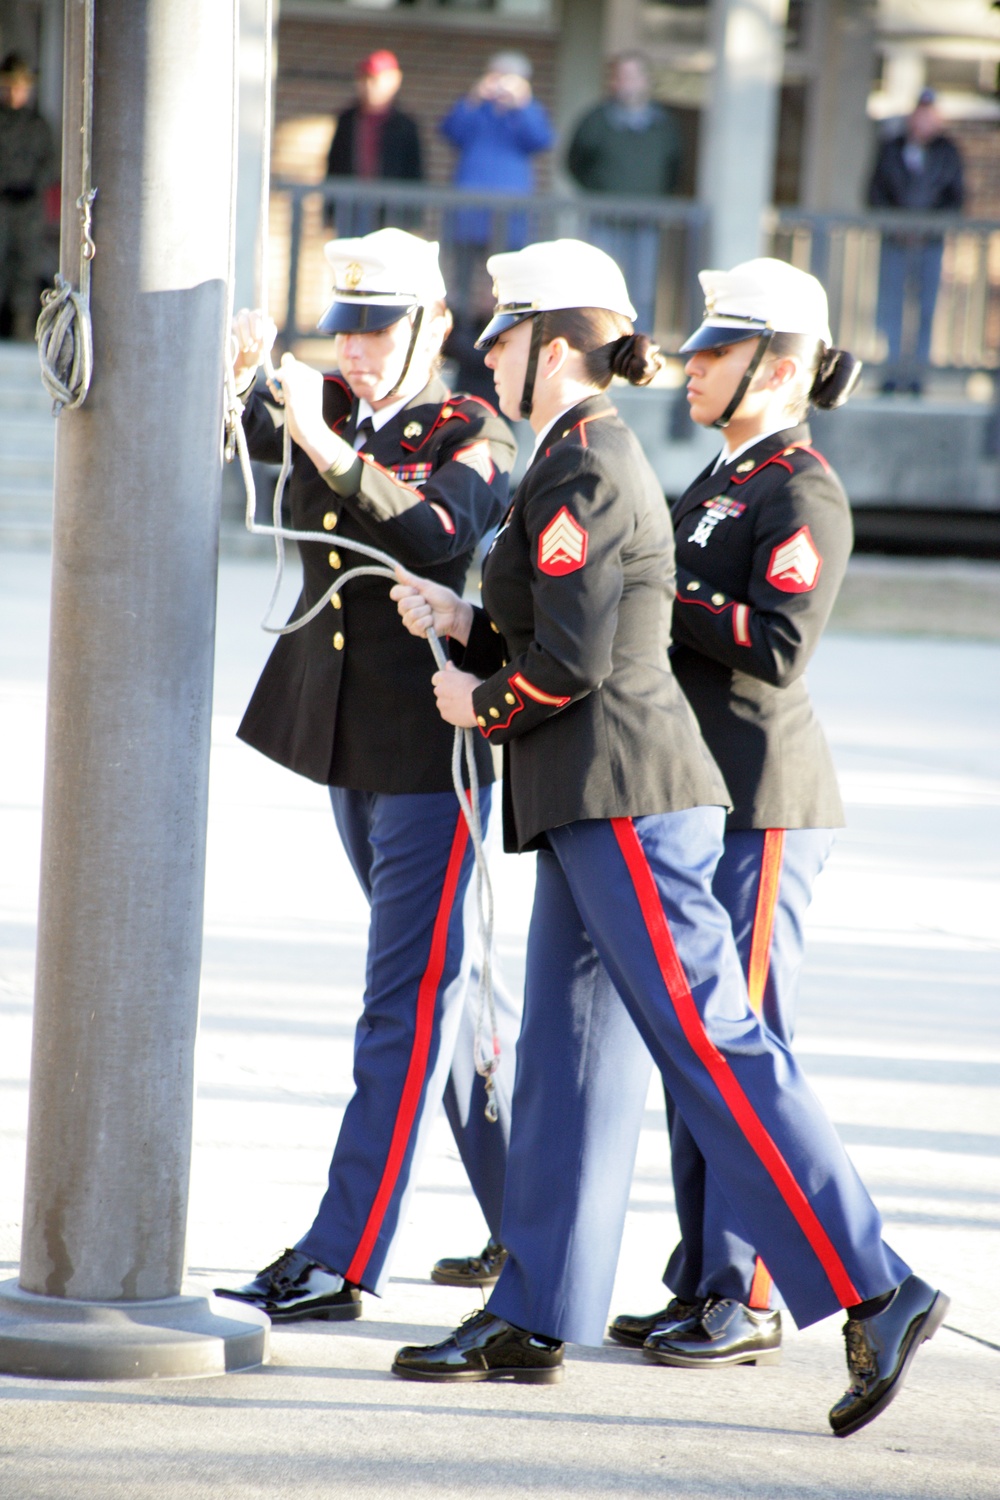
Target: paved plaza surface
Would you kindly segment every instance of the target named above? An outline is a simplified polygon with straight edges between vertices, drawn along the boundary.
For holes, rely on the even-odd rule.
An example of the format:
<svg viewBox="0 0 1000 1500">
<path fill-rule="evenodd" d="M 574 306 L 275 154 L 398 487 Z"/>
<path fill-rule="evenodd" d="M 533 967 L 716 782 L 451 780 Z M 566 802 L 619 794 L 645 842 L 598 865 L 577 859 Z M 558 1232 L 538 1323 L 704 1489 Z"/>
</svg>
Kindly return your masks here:
<svg viewBox="0 0 1000 1500">
<path fill-rule="evenodd" d="M 436 1125 L 384 1300 L 365 1298 L 365 1320 L 350 1325 L 302 1324 L 272 1333 L 272 1363 L 254 1372 L 190 1381 L 84 1384 L 0 1377 L 0 1500 L 230 1500 L 392 1497 L 625 1496 L 987 1500 L 1000 1492 L 1000 642 L 893 633 L 893 612 L 880 603 L 880 634 L 856 633 L 865 578 L 852 580 L 852 618 L 823 642 L 809 676 L 837 761 L 850 819 L 815 895 L 797 1045 L 806 1067 L 883 1212 L 892 1244 L 953 1299 L 946 1327 L 920 1356 L 902 1398 L 876 1423 L 847 1442 L 830 1437 L 825 1411 L 845 1386 L 840 1318 L 796 1334 L 790 1323 L 780 1366 L 699 1373 L 654 1368 L 623 1348 L 570 1349 L 562 1385 L 437 1387 L 394 1380 L 387 1368 L 398 1344 L 441 1338 L 477 1300 L 427 1280 L 435 1257 L 478 1250 L 487 1234 L 443 1120 Z M 282 771 L 234 740 L 234 730 L 269 644 L 256 626 L 270 591 L 270 564 L 264 551 L 221 564 L 202 1010 L 188 1250 L 192 1281 L 206 1286 L 245 1278 L 301 1235 L 314 1213 L 350 1080 L 351 1044 L 363 973 L 366 909 L 337 841 L 323 790 Z M 0 563 L 0 1280 L 15 1275 L 19 1253 L 42 778 L 49 557 L 43 552 L 6 551 Z M 676 1235 L 661 1101 L 651 1089 L 612 1311 L 646 1311 L 663 1304 L 660 1270 Z M 533 876 L 529 858 L 495 857 L 500 961 L 518 985 Z M 997 568 L 949 565 L 951 593 L 997 592 Z M 935 564 L 926 564 L 926 620 L 935 614 Z M 905 631 L 919 612 L 919 587 L 907 585 Z"/>
</svg>

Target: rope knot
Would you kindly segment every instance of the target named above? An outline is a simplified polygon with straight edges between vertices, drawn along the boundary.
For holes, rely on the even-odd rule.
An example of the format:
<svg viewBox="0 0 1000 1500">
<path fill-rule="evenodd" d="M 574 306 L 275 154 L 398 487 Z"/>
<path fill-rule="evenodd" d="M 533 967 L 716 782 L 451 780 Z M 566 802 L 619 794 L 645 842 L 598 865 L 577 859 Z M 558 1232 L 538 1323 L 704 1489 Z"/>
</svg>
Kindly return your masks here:
<svg viewBox="0 0 1000 1500">
<path fill-rule="evenodd" d="M 93 366 L 92 328 L 88 301 L 60 274 L 56 274 L 54 285 L 42 294 L 42 309 L 37 322 L 35 337 L 38 344 L 42 383 L 53 401 L 53 416 L 64 408 L 72 410 L 81 406 L 89 390 Z"/>
</svg>

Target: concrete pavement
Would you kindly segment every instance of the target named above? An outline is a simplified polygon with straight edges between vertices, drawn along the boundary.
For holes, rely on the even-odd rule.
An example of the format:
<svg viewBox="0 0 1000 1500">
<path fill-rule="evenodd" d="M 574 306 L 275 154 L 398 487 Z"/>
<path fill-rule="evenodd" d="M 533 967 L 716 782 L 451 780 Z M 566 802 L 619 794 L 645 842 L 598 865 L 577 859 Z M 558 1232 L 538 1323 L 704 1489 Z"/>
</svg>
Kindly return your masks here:
<svg viewBox="0 0 1000 1500">
<path fill-rule="evenodd" d="M 1000 957 L 1000 772 L 1000 646 L 992 642 L 841 633 L 825 640 L 809 676 L 841 773 L 851 821 L 816 892 L 799 1036 L 800 1055 L 884 1213 L 890 1239 L 923 1275 L 952 1293 L 948 1326 L 920 1356 L 904 1395 L 873 1427 L 843 1443 L 829 1437 L 825 1412 L 845 1383 L 838 1319 L 787 1338 L 782 1366 L 699 1375 L 652 1367 L 620 1348 L 571 1351 L 565 1383 L 556 1387 L 435 1388 L 396 1381 L 386 1371 L 396 1345 L 442 1337 L 475 1300 L 427 1281 L 435 1257 L 478 1249 L 486 1233 L 443 1121 L 438 1124 L 401 1241 L 389 1295 L 354 1325 L 305 1324 L 273 1333 L 271 1366 L 256 1372 L 202 1381 L 92 1385 L 0 1378 L 0 1500 L 254 1500 L 258 1497 L 476 1497 L 487 1494 L 757 1497 L 969 1497 L 1000 1497 Z M 312 1216 L 350 1080 L 350 1047 L 363 968 L 365 907 L 335 839 L 323 791 L 280 771 L 233 740 L 235 724 L 269 644 L 255 627 L 270 592 L 267 555 L 222 563 L 202 1020 L 189 1235 L 191 1278 L 210 1285 L 243 1277 L 297 1238 Z M 16 1274 L 19 1243 L 42 768 L 48 557 L 40 551 L 0 555 L 0 1277 Z M 658 1274 L 675 1232 L 661 1102 L 650 1092 L 613 1309 L 643 1311 L 662 1303 Z M 516 984 L 531 896 L 528 860 L 496 859 L 501 959 Z"/>
</svg>

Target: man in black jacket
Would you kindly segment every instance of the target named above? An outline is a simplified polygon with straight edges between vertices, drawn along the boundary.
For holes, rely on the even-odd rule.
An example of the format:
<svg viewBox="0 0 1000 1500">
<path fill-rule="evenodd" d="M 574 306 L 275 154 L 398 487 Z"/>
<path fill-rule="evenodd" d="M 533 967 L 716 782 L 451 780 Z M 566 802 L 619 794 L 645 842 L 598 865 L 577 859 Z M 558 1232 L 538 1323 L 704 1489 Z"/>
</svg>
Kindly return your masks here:
<svg viewBox="0 0 1000 1500">
<path fill-rule="evenodd" d="M 336 121 L 326 169 L 329 178 L 350 177 L 366 180 L 420 181 L 423 177 L 421 150 L 416 121 L 394 106 L 403 78 L 396 55 L 382 48 L 362 59 L 356 73 L 357 103 L 343 110 Z M 362 235 L 390 222 L 407 225 L 407 216 L 393 215 L 391 219 L 373 205 L 341 206 L 338 228 L 341 235 Z M 335 225 L 335 204 L 327 203 L 325 222 Z"/>
<path fill-rule="evenodd" d="M 51 130 L 34 103 L 34 74 L 24 59 L 11 52 L 0 65 L 0 306 L 9 302 L 15 340 L 31 340 L 39 310 L 39 295 L 44 245 L 44 191 L 59 173 Z"/>
<path fill-rule="evenodd" d="M 940 277 L 944 241 L 940 235 L 886 233 L 882 240 L 877 321 L 888 342 L 888 374 L 882 390 L 892 392 L 903 382 L 913 395 L 921 393 L 921 374 L 929 362 L 932 325 Z M 964 199 L 962 161 L 957 145 L 944 134 L 933 91 L 925 88 L 907 121 L 905 132 L 884 142 L 879 152 L 869 192 L 869 205 L 878 208 L 901 208 L 921 212 L 960 212 Z M 911 338 L 902 342 L 907 301 L 916 298 L 919 302 L 919 320 L 915 344 Z"/>
</svg>

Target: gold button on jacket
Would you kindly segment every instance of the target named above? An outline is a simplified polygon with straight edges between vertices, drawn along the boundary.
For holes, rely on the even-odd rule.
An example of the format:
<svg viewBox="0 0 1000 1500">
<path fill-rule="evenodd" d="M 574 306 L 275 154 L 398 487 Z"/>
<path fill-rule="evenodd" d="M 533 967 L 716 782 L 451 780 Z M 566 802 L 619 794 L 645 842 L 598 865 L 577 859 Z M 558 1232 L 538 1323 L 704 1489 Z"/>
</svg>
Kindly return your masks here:
<svg viewBox="0 0 1000 1500">
<path fill-rule="evenodd" d="M 333 530 L 337 524 L 338 516 L 336 512 L 330 511 L 324 514 L 322 523 L 325 530 Z"/>
<path fill-rule="evenodd" d="M 333 635 L 332 643 L 335 649 L 339 651 L 343 649 L 345 642 L 344 635 L 339 631 Z"/>
</svg>

